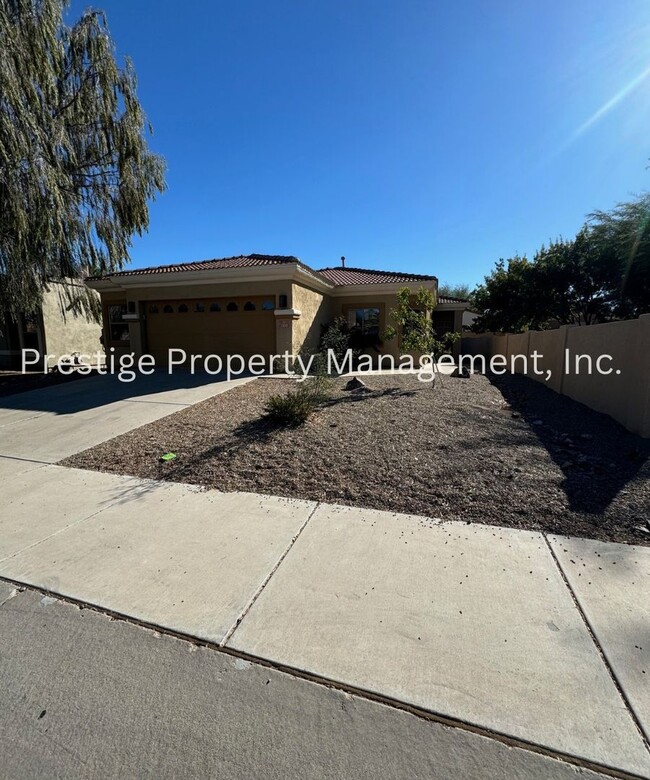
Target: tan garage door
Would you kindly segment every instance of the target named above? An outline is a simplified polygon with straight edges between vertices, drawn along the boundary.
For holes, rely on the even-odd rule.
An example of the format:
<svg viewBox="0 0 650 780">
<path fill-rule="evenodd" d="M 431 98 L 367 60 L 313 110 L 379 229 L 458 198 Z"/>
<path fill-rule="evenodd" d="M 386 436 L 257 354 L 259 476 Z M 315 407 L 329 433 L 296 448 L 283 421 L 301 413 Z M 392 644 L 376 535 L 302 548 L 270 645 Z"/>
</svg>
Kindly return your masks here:
<svg viewBox="0 0 650 780">
<path fill-rule="evenodd" d="M 181 348 L 188 354 L 216 354 L 222 356 L 239 354 L 247 358 L 254 354 L 270 355 L 275 352 L 275 332 L 274 297 L 267 297 L 166 300 L 148 302 L 145 306 L 148 351 L 161 365 L 167 362 L 169 348 Z"/>
</svg>

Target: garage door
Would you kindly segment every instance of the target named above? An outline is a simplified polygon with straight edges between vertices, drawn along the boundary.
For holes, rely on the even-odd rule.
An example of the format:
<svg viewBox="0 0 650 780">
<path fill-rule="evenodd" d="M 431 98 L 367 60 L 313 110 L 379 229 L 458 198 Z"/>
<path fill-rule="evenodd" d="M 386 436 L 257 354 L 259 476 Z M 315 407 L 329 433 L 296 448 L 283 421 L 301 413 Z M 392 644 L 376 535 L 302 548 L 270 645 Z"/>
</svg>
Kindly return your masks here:
<svg viewBox="0 0 650 780">
<path fill-rule="evenodd" d="M 160 363 L 167 363 L 169 348 L 181 348 L 188 354 L 216 354 L 222 356 L 239 354 L 247 358 L 254 354 L 271 355 L 276 351 L 274 305 L 274 297 L 251 297 L 246 298 L 183 299 L 152 301 L 145 305 L 146 316 L 147 350 Z"/>
</svg>

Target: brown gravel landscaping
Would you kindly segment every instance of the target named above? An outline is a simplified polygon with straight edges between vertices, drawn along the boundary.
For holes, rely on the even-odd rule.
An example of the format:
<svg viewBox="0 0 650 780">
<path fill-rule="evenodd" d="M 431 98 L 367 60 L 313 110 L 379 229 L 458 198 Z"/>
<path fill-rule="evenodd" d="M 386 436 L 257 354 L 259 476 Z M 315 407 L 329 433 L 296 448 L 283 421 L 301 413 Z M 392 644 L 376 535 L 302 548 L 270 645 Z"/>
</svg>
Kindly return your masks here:
<svg viewBox="0 0 650 780">
<path fill-rule="evenodd" d="M 258 379 L 69 458 L 64 465 L 203 485 L 225 491 L 242 490 L 465 521 L 543 530 L 549 532 L 650 545 L 650 442 L 625 431 L 616 422 L 521 376 L 488 377 L 475 375 L 468 378 L 447 377 L 435 390 L 411 376 L 373 376 L 366 379 L 373 392 L 361 395 L 344 390 L 345 380 L 336 379 L 331 400 L 299 428 L 278 428 L 263 417 L 264 404 L 271 394 L 290 390 L 294 381 L 268 378 Z M 168 451 L 178 454 L 176 459 L 162 464 L 159 456 Z"/>
</svg>

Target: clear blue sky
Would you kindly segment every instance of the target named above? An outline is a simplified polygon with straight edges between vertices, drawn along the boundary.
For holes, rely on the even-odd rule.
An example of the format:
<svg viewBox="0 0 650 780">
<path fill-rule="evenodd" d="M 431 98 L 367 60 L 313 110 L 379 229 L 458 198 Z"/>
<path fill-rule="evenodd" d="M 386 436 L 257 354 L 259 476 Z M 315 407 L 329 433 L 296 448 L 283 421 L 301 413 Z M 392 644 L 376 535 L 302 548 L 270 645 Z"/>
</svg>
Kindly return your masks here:
<svg viewBox="0 0 650 780">
<path fill-rule="evenodd" d="M 573 235 L 591 210 L 609 207 L 650 185 L 650 76 L 641 75 L 650 67 L 650 4 L 645 0 L 277 0 L 220 1 L 94 0 L 105 12 L 120 55 L 131 55 L 139 77 L 139 96 L 155 131 L 150 145 L 168 161 L 168 190 L 152 205 L 150 232 L 133 243 L 134 266 L 203 259 L 250 252 L 293 254 L 315 267 L 337 264 L 342 253 L 350 265 L 431 273 L 448 282 L 478 283 L 498 258 L 532 252 L 551 237 Z M 87 4 L 73 0 L 68 18 L 77 17 Z"/>
</svg>

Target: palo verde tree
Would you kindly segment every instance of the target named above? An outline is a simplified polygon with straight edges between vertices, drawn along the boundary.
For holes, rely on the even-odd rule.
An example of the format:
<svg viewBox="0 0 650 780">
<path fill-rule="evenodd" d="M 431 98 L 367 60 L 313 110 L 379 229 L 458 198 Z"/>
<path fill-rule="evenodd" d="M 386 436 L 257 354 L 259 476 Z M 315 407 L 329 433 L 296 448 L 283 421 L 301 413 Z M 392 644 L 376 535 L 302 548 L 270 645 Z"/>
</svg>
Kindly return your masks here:
<svg viewBox="0 0 650 780">
<path fill-rule="evenodd" d="M 148 149 L 146 132 L 151 131 L 136 95 L 136 76 L 130 60 L 118 67 L 104 14 L 90 9 L 71 27 L 63 22 L 66 0 L 0 0 L 0 306 L 15 316 L 19 311 L 34 312 L 50 282 L 81 278 L 86 272 L 101 273 L 119 270 L 128 260 L 132 236 L 147 229 L 149 221 L 148 201 L 164 189 L 164 161 Z M 71 286 L 64 289 L 68 309 L 93 313 L 90 296 L 80 299 Z"/>
</svg>

